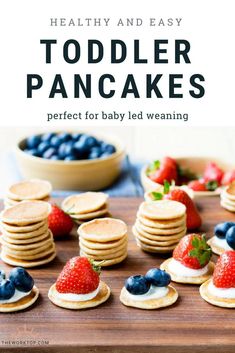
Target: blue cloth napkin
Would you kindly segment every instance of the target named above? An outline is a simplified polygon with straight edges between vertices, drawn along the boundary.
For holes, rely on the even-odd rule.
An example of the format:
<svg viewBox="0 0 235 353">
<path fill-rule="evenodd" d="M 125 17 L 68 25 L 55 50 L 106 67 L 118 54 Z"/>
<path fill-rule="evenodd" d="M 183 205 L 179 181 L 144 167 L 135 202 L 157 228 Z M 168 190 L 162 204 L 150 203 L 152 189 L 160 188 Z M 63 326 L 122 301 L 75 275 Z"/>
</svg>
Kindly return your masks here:
<svg viewBox="0 0 235 353">
<path fill-rule="evenodd" d="M 110 187 L 104 190 L 109 196 L 114 197 L 135 197 L 143 195 L 143 189 L 140 182 L 140 171 L 144 163 L 138 162 L 132 162 L 128 156 L 124 160 L 122 167 L 122 171 L 117 181 Z M 13 154 L 10 153 L 5 155 L 4 159 L 4 163 L 7 167 L 9 177 L 8 178 L 8 182 L 9 184 L 23 179 L 18 168 L 17 163 Z M 79 193 L 79 190 L 70 191 L 72 190 L 53 190 L 52 197 L 61 197 L 63 198 L 74 193 Z"/>
</svg>

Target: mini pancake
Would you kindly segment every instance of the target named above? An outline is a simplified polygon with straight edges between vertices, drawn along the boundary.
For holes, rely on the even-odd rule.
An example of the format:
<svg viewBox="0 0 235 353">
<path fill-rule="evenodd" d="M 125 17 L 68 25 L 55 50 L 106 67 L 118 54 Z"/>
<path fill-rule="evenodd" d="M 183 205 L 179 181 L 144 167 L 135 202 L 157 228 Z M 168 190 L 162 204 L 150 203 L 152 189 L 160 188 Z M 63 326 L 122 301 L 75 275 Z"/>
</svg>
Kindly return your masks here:
<svg viewBox="0 0 235 353">
<path fill-rule="evenodd" d="M 8 205 L 6 206 L 11 206 L 15 205 L 19 203 L 20 202 L 6 197 L 4 199 L 4 204 Z"/>
<path fill-rule="evenodd" d="M 176 246 L 177 245 L 165 246 L 158 246 L 160 247 L 155 246 L 151 246 L 144 243 L 138 239 L 136 237 L 136 241 L 137 245 L 138 246 L 143 250 L 147 252 L 154 253 L 167 253 L 173 251 Z"/>
<path fill-rule="evenodd" d="M 229 199 L 225 197 L 221 194 L 221 201 L 225 204 L 229 206 L 234 207 L 235 205 L 235 201 Z"/>
<path fill-rule="evenodd" d="M 47 232 L 43 234 L 32 238 L 20 239 L 16 239 L 8 237 L 5 237 L 3 234 L 0 238 L 0 243 L 2 238 L 6 243 L 8 243 L 16 245 L 24 245 L 29 244 L 36 243 L 46 238 L 48 238 L 48 232 Z"/>
<path fill-rule="evenodd" d="M 212 280 L 213 279 L 209 279 L 200 286 L 199 291 L 202 298 L 209 303 L 216 306 L 227 308 L 235 308 L 235 299 L 231 298 L 224 298 L 218 297 L 213 295 L 209 292 L 208 287 Z"/>
<path fill-rule="evenodd" d="M 48 196 L 51 192 L 52 188 L 51 184 L 47 181 L 38 179 L 32 179 L 30 180 L 22 181 L 14 184 L 10 186 L 7 193 L 7 197 L 14 200 L 18 201 L 29 200 L 39 200 L 43 199 Z"/>
<path fill-rule="evenodd" d="M 99 242 L 103 243 L 116 240 L 123 238 L 126 234 L 127 232 L 127 228 L 126 224 L 122 221 L 118 219 L 110 218 L 102 218 L 100 219 L 96 219 L 88 222 L 81 225 L 78 230 L 78 234 L 83 238 L 90 241 Z"/>
<path fill-rule="evenodd" d="M 33 231 L 26 233 L 15 233 L 9 232 L 5 230 L 2 230 L 3 235 L 12 239 L 29 239 L 47 233 L 48 229 L 48 226 L 46 222 L 43 226 Z"/>
<path fill-rule="evenodd" d="M 133 234 L 135 232 L 137 232 L 146 238 L 150 239 L 151 240 L 158 240 L 160 241 L 165 239 L 166 240 L 178 240 L 182 238 L 186 233 L 186 228 L 181 232 L 180 233 L 168 236 L 166 235 L 153 235 L 144 231 L 139 228 L 138 229 L 135 223 L 134 228 L 134 232 L 132 227 Z"/>
<path fill-rule="evenodd" d="M 108 300 L 109 297 L 111 292 L 110 289 L 105 282 L 101 281 L 100 280 L 100 285 L 98 294 L 92 299 L 85 301 L 80 301 L 78 302 L 65 300 L 58 297 L 59 294 L 56 289 L 56 285 L 54 283 L 50 288 L 48 294 L 48 296 L 52 303 L 60 307 L 67 309 L 77 310 L 86 309 L 98 306 Z"/>
<path fill-rule="evenodd" d="M 87 248 L 94 250 L 106 250 L 110 249 L 111 250 L 115 247 L 123 245 L 127 240 L 128 242 L 128 236 L 127 233 L 124 237 L 118 240 L 113 241 L 104 243 L 98 243 L 86 240 L 81 237 L 78 242 Z"/>
<path fill-rule="evenodd" d="M 185 224 L 184 224 L 181 226 L 175 228 L 161 229 L 154 228 L 142 225 L 137 219 L 135 225 L 137 229 L 141 229 L 144 232 L 154 235 L 172 235 L 177 234 L 185 230 Z"/>
<path fill-rule="evenodd" d="M 123 254 L 127 252 L 127 247 L 124 248 L 116 252 L 107 254 L 88 254 L 84 249 L 80 248 L 80 252 L 81 251 L 88 257 L 97 261 L 107 260 L 111 260 L 115 258 L 121 257 Z"/>
<path fill-rule="evenodd" d="M 0 304 L 0 312 L 6 313 L 19 311 L 22 310 L 23 310 L 31 306 L 35 303 L 38 298 L 39 294 L 39 291 L 37 287 L 35 286 L 34 286 L 29 294 L 26 296 L 17 301 L 18 302 L 10 303 Z"/>
<path fill-rule="evenodd" d="M 101 260 L 94 260 L 94 262 L 99 262 L 101 267 L 112 266 L 121 262 L 125 260 L 127 256 L 127 252 L 125 252 L 122 256 L 113 258 L 113 259 L 101 261 L 103 262 L 101 263 L 100 264 Z M 90 258 L 90 256 L 88 256 L 84 253 L 81 251 L 80 250 L 80 255 L 83 256 Z"/>
<path fill-rule="evenodd" d="M 122 288 L 120 296 L 120 301 L 126 306 L 134 307 L 136 308 L 150 310 L 157 309 L 169 306 L 173 304 L 177 301 L 178 297 L 178 293 L 175 288 L 170 285 L 168 287 L 169 290 L 166 296 L 156 299 L 151 299 L 142 301 L 138 301 L 133 299 L 129 297 L 128 292 L 125 287 Z"/>
<path fill-rule="evenodd" d="M 56 257 L 56 253 L 55 251 L 50 254 L 45 256 L 46 257 L 41 258 L 38 260 L 27 260 L 17 259 L 11 256 L 10 256 L 3 251 L 1 253 L 1 257 L 2 261 L 10 265 L 20 267 L 30 268 L 34 267 L 41 266 L 50 262 Z"/>
<path fill-rule="evenodd" d="M 214 263 L 210 261 L 208 265 L 208 270 L 206 274 L 196 277 L 183 276 L 177 275 L 173 273 L 170 271 L 168 266 L 172 258 L 170 258 L 166 260 L 161 264 L 160 269 L 165 270 L 166 272 L 170 274 L 172 281 L 179 283 L 192 284 L 201 284 L 206 281 L 212 276 L 214 269 Z"/>
<path fill-rule="evenodd" d="M 222 192 L 221 196 L 225 197 L 225 198 L 235 202 L 235 183 L 231 183 L 230 185 L 226 187 L 224 191 Z"/>
<path fill-rule="evenodd" d="M 7 255 L 16 259 L 28 261 L 29 260 L 37 260 L 43 258 L 44 258 L 49 255 L 55 252 L 55 245 L 53 244 L 51 244 L 48 248 L 41 250 L 34 254 L 30 254 L 22 256 L 21 254 L 9 252 L 8 249 L 6 252 L 5 248 L 2 248 L 2 251 L 7 254 Z"/>
<path fill-rule="evenodd" d="M 112 249 L 108 249 L 104 250 L 104 249 L 99 250 L 95 249 L 96 250 L 92 249 L 86 247 L 80 243 L 79 244 L 80 249 L 84 252 L 89 255 L 99 256 L 103 256 L 107 255 L 112 256 L 122 251 L 123 254 L 126 251 L 127 247 L 127 240 L 126 242 L 121 245 L 122 246 L 113 247 Z"/>
<path fill-rule="evenodd" d="M 220 205 L 224 208 L 231 212 L 235 212 L 235 203 L 234 206 L 231 205 L 227 203 L 227 200 L 226 202 L 222 200 L 221 201 Z"/>
<path fill-rule="evenodd" d="M 214 239 L 215 241 L 215 236 L 211 238 L 210 238 L 207 243 L 208 243 L 211 248 L 213 252 L 214 253 L 218 255 L 221 255 L 224 251 L 225 253 L 226 249 L 219 247 L 216 243 L 215 245 Z M 233 250 L 232 247 L 231 250 Z"/>
<path fill-rule="evenodd" d="M 85 214 L 93 212 L 98 210 L 106 204 L 108 197 L 107 195 L 101 192 L 87 192 L 81 194 L 69 196 L 62 203 L 62 208 L 65 212 L 70 214 L 72 215 L 81 214 Z"/>
<path fill-rule="evenodd" d="M 41 247 L 46 246 L 52 242 L 54 240 L 50 231 L 48 231 L 47 236 L 46 238 L 40 241 L 29 244 L 12 244 L 5 241 L 3 237 L 0 238 L 2 245 L 3 245 L 7 248 L 13 251 L 22 252 L 20 253 L 25 253 L 29 254 L 31 250 L 35 249 L 33 250 L 41 249 Z"/>
<path fill-rule="evenodd" d="M 41 221 L 36 223 L 30 224 L 23 226 L 16 226 L 8 224 L 3 222 L 1 223 L 1 227 L 7 231 L 13 233 L 27 233 L 31 231 L 33 231 L 47 224 L 47 220 L 43 220 Z"/>
<path fill-rule="evenodd" d="M 176 201 L 168 200 L 162 200 L 158 201 L 150 201 L 146 202 L 146 201 L 141 204 L 139 208 L 139 212 L 144 216 L 151 219 L 155 220 L 169 220 L 181 217 L 185 215 L 186 211 L 186 206 L 181 203 Z"/>
<path fill-rule="evenodd" d="M 141 243 L 145 243 L 146 245 L 155 246 L 167 246 L 174 245 L 178 244 L 179 241 L 178 240 L 164 241 L 157 241 L 149 240 L 149 239 L 144 237 L 137 232 L 136 231 L 135 236 Z M 133 230 L 133 234 L 134 232 L 136 230 Z"/>
<path fill-rule="evenodd" d="M 75 218 L 71 215 L 70 215 L 74 222 L 79 226 L 89 221 L 87 218 L 87 220 L 83 219 L 85 220 L 79 220 Z M 95 219 L 102 218 L 111 218 L 112 216 L 113 215 L 109 212 L 106 213 L 100 216 L 95 217 Z M 90 219 L 91 220 L 94 218 Z"/>
<path fill-rule="evenodd" d="M 10 224 L 22 226 L 27 224 L 39 222 L 47 218 L 51 210 L 51 207 L 49 203 L 42 201 L 24 201 L 26 202 L 21 202 L 17 205 L 11 207 L 1 212 L 1 218 L 2 222 L 8 223 Z"/>
<path fill-rule="evenodd" d="M 108 213 L 108 209 L 106 204 L 105 206 L 100 209 L 97 211 L 89 213 L 83 214 L 81 214 L 71 215 L 73 219 L 82 221 L 89 220 L 96 218 Z"/>
<path fill-rule="evenodd" d="M 146 226 L 154 228 L 162 229 L 166 229 L 178 227 L 186 223 L 186 217 L 185 215 L 181 217 L 173 219 L 167 220 L 152 220 L 142 215 L 138 212 L 137 215 L 137 217 L 140 223 Z"/>
</svg>

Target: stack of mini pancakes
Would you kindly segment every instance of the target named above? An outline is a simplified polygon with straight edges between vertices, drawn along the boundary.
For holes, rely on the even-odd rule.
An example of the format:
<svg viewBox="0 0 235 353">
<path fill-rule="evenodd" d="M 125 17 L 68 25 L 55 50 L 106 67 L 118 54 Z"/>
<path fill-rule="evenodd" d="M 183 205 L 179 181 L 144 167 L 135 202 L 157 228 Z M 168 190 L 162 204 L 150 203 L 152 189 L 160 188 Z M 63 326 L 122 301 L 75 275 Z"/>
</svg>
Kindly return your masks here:
<svg viewBox="0 0 235 353">
<path fill-rule="evenodd" d="M 234 182 L 227 186 L 221 193 L 221 206 L 231 212 L 235 212 L 235 184 Z"/>
<path fill-rule="evenodd" d="M 68 197 L 63 201 L 62 205 L 62 209 L 71 216 L 75 223 L 80 225 L 96 218 L 111 216 L 108 209 L 108 197 L 105 193 L 99 192 L 87 192 L 76 195 L 73 195 Z"/>
<path fill-rule="evenodd" d="M 2 245 L 1 258 L 5 263 L 15 266 L 30 267 L 39 266 L 48 263 L 54 259 L 56 255 L 55 246 L 52 234 L 48 227 L 47 218 L 50 212 L 51 208 L 47 202 L 41 201 L 25 201 L 4 210 L 1 214 L 1 227 L 2 235 L 0 239 Z"/>
<path fill-rule="evenodd" d="M 109 266 L 114 265 L 123 261 L 127 256 L 127 247 L 128 241 L 127 228 L 126 224 L 122 221 L 118 219 L 108 218 L 101 218 L 85 223 L 79 227 L 78 231 L 79 237 L 80 255 L 85 256 L 95 261 L 99 262 L 101 266 Z"/>
<path fill-rule="evenodd" d="M 186 207 L 181 203 L 175 201 L 165 200 L 161 200 L 159 201 L 146 201 L 141 204 L 138 211 L 136 221 L 132 229 L 136 239 L 137 245 L 144 251 L 155 253 L 164 253 L 172 251 L 176 246 L 180 240 L 186 233 Z"/>
<path fill-rule="evenodd" d="M 38 179 L 30 179 L 32 180 L 27 180 L 16 183 L 12 185 L 8 188 L 4 202 L 5 207 L 10 207 L 15 205 L 22 201 L 30 201 L 35 200 L 48 201 L 52 188 L 51 184 L 47 181 L 42 180 Z"/>
</svg>

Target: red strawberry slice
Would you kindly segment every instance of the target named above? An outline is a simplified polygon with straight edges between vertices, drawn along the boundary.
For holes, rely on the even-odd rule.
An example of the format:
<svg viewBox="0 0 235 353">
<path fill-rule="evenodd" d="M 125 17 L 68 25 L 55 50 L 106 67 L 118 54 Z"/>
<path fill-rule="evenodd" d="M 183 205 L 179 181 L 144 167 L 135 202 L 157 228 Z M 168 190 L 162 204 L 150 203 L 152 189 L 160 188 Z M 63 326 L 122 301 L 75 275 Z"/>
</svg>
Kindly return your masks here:
<svg viewBox="0 0 235 353">
<path fill-rule="evenodd" d="M 51 212 L 48 217 L 48 224 L 49 228 L 52 232 L 54 237 L 56 238 L 64 236 L 69 234 L 71 231 L 73 227 L 73 222 L 70 216 L 57 206 L 58 205 L 53 204 Z"/>
<path fill-rule="evenodd" d="M 164 184 L 164 181 L 172 182 L 174 179 L 175 183 L 177 180 L 177 166 L 174 160 L 169 157 L 165 157 L 162 162 L 158 161 L 154 161 L 150 166 L 148 171 L 148 175 L 151 180 L 155 182 L 160 184 Z"/>
<path fill-rule="evenodd" d="M 204 172 L 203 179 L 206 181 L 204 182 L 215 181 L 219 184 L 217 185 L 221 185 L 221 183 L 224 173 L 222 169 L 218 167 L 216 163 L 211 162 L 209 163 L 208 163 Z"/>
<path fill-rule="evenodd" d="M 204 235 L 203 236 L 196 234 L 189 234 L 182 238 L 179 243 L 174 250 L 173 254 L 173 258 L 181 263 L 185 266 L 194 269 L 199 269 L 205 266 L 209 263 L 212 253 L 210 246 L 207 244 L 206 239 Z"/>
<path fill-rule="evenodd" d="M 207 191 L 206 185 L 205 185 L 204 181 L 196 180 L 194 180 L 190 182 L 189 181 L 188 186 L 189 188 L 195 191 Z"/>
<path fill-rule="evenodd" d="M 58 292 L 62 293 L 85 294 L 90 293 L 97 289 L 99 284 L 99 280 L 100 268 L 94 265 L 85 257 L 79 257 L 79 256 L 71 259 L 67 262 L 59 276 L 56 282 L 56 288 Z"/>
<path fill-rule="evenodd" d="M 230 170 L 232 171 L 225 172 L 223 177 L 222 180 L 222 185 L 228 185 L 234 181 L 235 179 L 235 170 Z"/>
<path fill-rule="evenodd" d="M 216 287 L 221 288 L 235 288 L 235 251 L 225 251 L 219 258 L 215 266 L 215 268 L 213 276 L 213 283 Z"/>
<path fill-rule="evenodd" d="M 187 223 L 187 228 L 188 230 L 192 230 L 200 228 L 202 221 L 197 209 L 193 201 L 185 191 L 181 189 L 174 189 L 169 192 L 169 193 L 164 195 L 164 198 L 176 201 L 183 203 L 186 207 Z"/>
</svg>

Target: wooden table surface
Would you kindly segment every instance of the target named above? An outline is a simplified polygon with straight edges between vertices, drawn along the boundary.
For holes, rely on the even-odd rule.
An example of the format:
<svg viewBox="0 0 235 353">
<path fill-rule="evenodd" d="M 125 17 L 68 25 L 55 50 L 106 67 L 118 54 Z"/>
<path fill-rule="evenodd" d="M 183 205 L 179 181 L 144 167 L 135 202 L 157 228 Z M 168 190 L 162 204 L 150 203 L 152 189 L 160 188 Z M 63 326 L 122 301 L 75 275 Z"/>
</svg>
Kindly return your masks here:
<svg viewBox="0 0 235 353">
<path fill-rule="evenodd" d="M 211 306 L 201 299 L 197 286 L 174 284 L 179 293 L 180 297 L 176 304 L 168 308 L 152 311 L 140 310 L 123 306 L 119 300 L 119 294 L 125 279 L 129 276 L 135 274 L 143 274 L 150 268 L 159 266 L 165 256 L 144 253 L 136 245 L 131 232 L 131 227 L 134 222 L 137 209 L 141 199 L 123 198 L 117 198 L 110 201 L 110 208 L 114 217 L 123 219 L 128 225 L 130 238 L 128 257 L 123 263 L 108 269 L 103 270 L 102 277 L 111 288 L 112 294 L 109 300 L 97 308 L 81 311 L 71 311 L 54 306 L 47 297 L 47 292 L 49 288 L 55 281 L 64 264 L 69 258 L 78 255 L 78 243 L 76 235 L 71 236 L 66 240 L 56 242 L 58 254 L 57 259 L 52 263 L 44 267 L 30 270 L 41 293 L 40 297 L 33 307 L 22 312 L 7 314 L 0 314 L 0 352 L 38 352 L 47 353 L 102 352 L 123 353 L 127 352 L 146 353 L 169 353 L 220 352 L 227 353 L 235 351 L 235 311 Z M 235 216 L 219 207 L 219 197 L 202 198 L 197 202 L 203 218 L 203 224 L 202 231 L 207 231 L 208 237 L 212 235 L 214 225 L 220 221 L 235 220 Z M 1 262 L 1 267 L 8 271 L 10 267 Z"/>
</svg>

